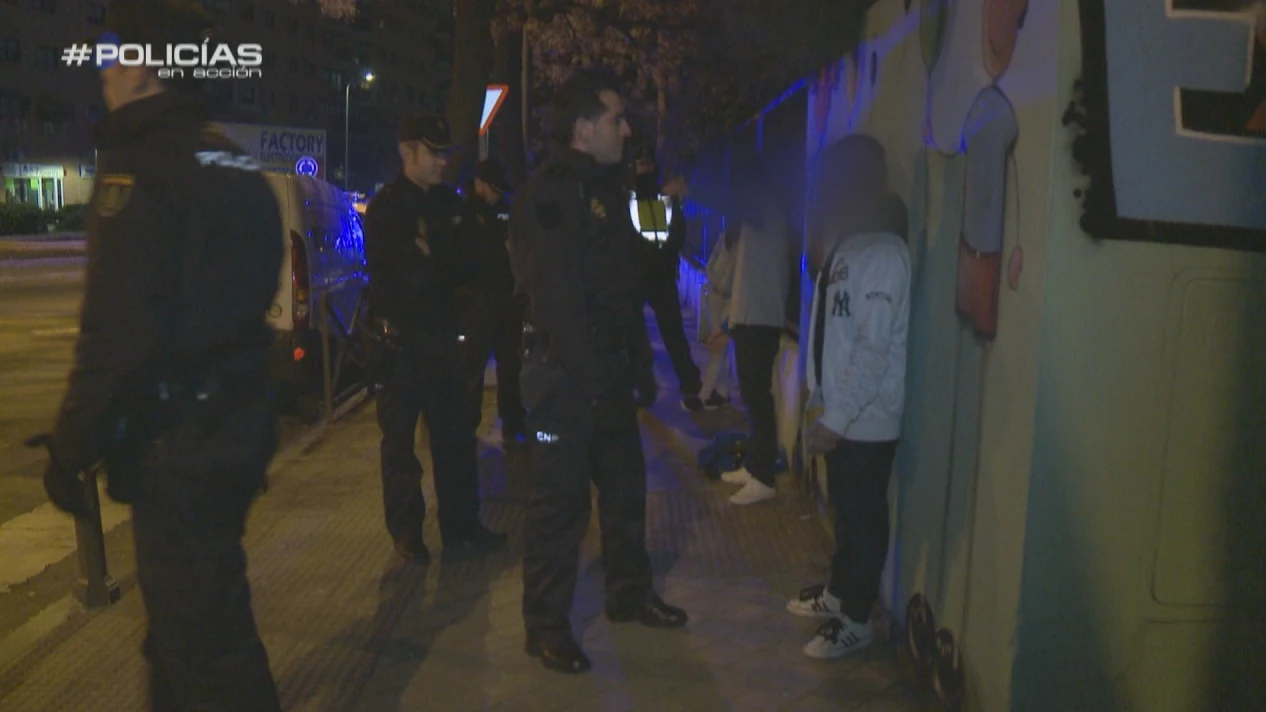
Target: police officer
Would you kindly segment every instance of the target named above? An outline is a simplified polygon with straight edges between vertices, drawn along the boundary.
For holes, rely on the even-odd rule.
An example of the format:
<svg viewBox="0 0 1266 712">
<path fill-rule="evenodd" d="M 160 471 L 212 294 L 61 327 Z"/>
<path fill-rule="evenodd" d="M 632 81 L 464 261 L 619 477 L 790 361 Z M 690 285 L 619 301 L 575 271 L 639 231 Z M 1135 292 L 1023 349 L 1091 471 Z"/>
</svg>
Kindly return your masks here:
<svg viewBox="0 0 1266 712">
<path fill-rule="evenodd" d="M 105 459 L 111 497 L 132 505 L 138 580 L 150 624 L 143 650 L 150 664 L 150 707 L 156 710 L 280 710 L 278 697 L 251 610 L 242 537 L 247 514 L 277 445 L 276 418 L 267 391 L 267 356 L 271 335 L 264 316 L 276 293 L 283 251 L 279 207 L 256 162 L 206 122 L 208 111 L 198 86 L 159 78 L 152 68 L 114 65 L 99 68 L 107 113 L 95 127 L 98 163 L 87 224 L 88 260 L 80 329 L 68 389 L 48 443 L 52 460 L 43 479 L 51 500 L 64 511 L 87 517 L 90 504 L 79 473 Z M 213 20 L 189 0 L 114 0 L 100 43 L 200 43 Z"/>
<path fill-rule="evenodd" d="M 490 352 L 495 355 L 498 409 L 502 424 L 503 443 L 512 448 L 524 444 L 524 411 L 519 390 L 519 373 L 521 365 L 522 304 L 514 296 L 514 282 L 507 250 L 509 210 L 504 197 L 511 189 L 501 165 L 495 158 L 478 163 L 469 200 L 473 222 L 467 235 L 477 263 L 477 273 L 468 287 L 468 296 L 462 308 L 462 332 L 466 349 L 467 384 L 477 424 L 481 413 L 486 364 Z"/>
<path fill-rule="evenodd" d="M 447 124 L 439 116 L 406 116 L 400 123 L 398 139 L 403 171 L 374 197 L 366 212 L 365 246 L 370 280 L 370 311 L 375 334 L 379 335 L 379 367 L 378 420 L 382 433 L 381 462 L 386 525 L 400 556 L 426 565 L 431 560 L 421 532 L 427 507 L 421 490 L 422 466 L 415 452 L 414 437 L 420 415 L 427 422 L 434 465 L 440 529 L 446 560 L 482 555 L 505 547 L 506 535 L 489 531 L 480 523 L 475 432 L 463 383 L 456 302 L 456 286 L 470 268 L 460 233 L 466 226 L 466 207 L 455 191 L 441 180 L 451 142 Z"/>
<path fill-rule="evenodd" d="M 700 370 L 694 361 L 685 332 L 680 298 L 677 287 L 680 253 L 685 239 L 686 222 L 680 199 L 662 194 L 658 178 L 658 168 L 653 151 L 642 148 L 636 157 L 634 187 L 630 208 L 639 236 L 636 253 L 638 265 L 641 271 L 645 298 L 654 312 L 661 336 L 669 355 L 678 381 L 682 407 L 691 412 L 701 411 L 705 407 L 700 395 L 702 384 Z"/>
<path fill-rule="evenodd" d="M 568 617 L 577 580 L 580 546 L 588 525 L 591 481 L 597 486 L 606 578 L 606 616 L 613 622 L 640 622 L 651 627 L 680 627 L 687 621 L 685 612 L 664 603 L 653 591 L 651 567 L 645 541 L 646 476 L 636 408 L 654 401 L 656 388 L 636 269 L 632 266 L 633 234 L 620 168 L 624 140 L 631 134 L 616 82 L 605 75 L 581 72 L 560 88 L 553 102 L 555 151 L 517 194 L 511 217 L 511 256 L 518 288 L 529 297 L 529 324 L 525 326 L 525 359 L 521 380 L 532 443 L 532 479 L 525 525 L 523 614 L 527 631 L 526 652 L 541 657 L 546 668 L 572 674 L 587 671 L 591 664 L 573 637 Z"/>
</svg>

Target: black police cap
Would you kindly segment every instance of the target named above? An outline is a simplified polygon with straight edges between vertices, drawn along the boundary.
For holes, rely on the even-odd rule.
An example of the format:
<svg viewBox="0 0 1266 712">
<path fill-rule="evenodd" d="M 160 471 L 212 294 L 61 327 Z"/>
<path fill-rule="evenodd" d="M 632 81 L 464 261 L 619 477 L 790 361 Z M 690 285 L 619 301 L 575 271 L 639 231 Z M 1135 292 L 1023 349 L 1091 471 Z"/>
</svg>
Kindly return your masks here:
<svg viewBox="0 0 1266 712">
<path fill-rule="evenodd" d="M 447 123 L 444 118 L 433 114 L 417 114 L 404 117 L 400 123 L 398 131 L 398 141 L 402 143 L 415 141 L 423 143 L 429 148 L 435 151 L 447 151 L 452 145 L 451 134 Z"/>
<path fill-rule="evenodd" d="M 510 192 L 512 187 L 506 178 L 505 170 L 499 161 L 493 157 L 480 162 L 477 166 L 475 172 L 475 178 L 483 181 L 502 193 Z"/>
<path fill-rule="evenodd" d="M 108 9 L 105 24 L 106 32 L 114 35 L 119 43 L 150 44 L 160 46 L 172 44 L 199 43 L 210 36 L 216 20 L 198 3 L 193 0 L 113 0 Z"/>
</svg>

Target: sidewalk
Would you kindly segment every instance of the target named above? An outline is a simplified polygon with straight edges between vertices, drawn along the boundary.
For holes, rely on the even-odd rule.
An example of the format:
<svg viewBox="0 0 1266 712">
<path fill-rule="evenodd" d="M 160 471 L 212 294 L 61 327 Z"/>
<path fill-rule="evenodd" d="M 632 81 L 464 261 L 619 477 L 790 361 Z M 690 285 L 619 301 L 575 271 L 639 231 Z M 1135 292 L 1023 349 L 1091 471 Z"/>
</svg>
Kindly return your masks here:
<svg viewBox="0 0 1266 712">
<path fill-rule="evenodd" d="M 685 631 L 656 632 L 636 626 L 612 626 L 601 616 L 602 596 L 596 515 L 586 543 L 573 619 L 595 666 L 591 674 L 574 678 L 551 673 L 522 652 L 523 633 L 520 615 L 524 455 L 502 455 L 495 433 L 483 428 L 480 461 L 485 519 L 511 533 L 511 552 L 485 560 L 421 569 L 398 560 L 383 527 L 377 462 L 378 434 L 371 402 L 333 428 L 321 445 L 278 472 L 253 511 L 247 538 L 256 614 L 286 710 L 773 710 L 917 710 L 914 698 L 898 682 L 892 654 L 881 644 L 851 659 L 818 663 L 801 654 L 815 622 L 793 618 L 782 607 L 802 586 L 822 579 L 830 546 L 812 503 L 798 495 L 791 477 L 780 478 L 780 499 L 745 510 L 728 505 L 729 486 L 704 480 L 694 472 L 694 452 L 716 432 L 743 427 L 740 414 L 722 411 L 692 417 L 681 410 L 667 385 L 675 383 L 660 349 L 661 402 L 641 419 L 649 470 L 648 537 L 658 584 L 666 599 L 689 610 L 691 622 Z M 47 638 L 0 675 L 0 708 L 14 711 L 141 710 L 144 665 L 139 653 L 145 622 L 138 592 L 126 584 L 122 602 L 104 612 L 80 616 Z M 428 520 L 427 540 L 438 549 L 435 518 Z M 425 480 L 429 502 L 435 503 L 429 474 Z M 496 419 L 491 405 L 485 409 L 485 424 Z"/>
</svg>

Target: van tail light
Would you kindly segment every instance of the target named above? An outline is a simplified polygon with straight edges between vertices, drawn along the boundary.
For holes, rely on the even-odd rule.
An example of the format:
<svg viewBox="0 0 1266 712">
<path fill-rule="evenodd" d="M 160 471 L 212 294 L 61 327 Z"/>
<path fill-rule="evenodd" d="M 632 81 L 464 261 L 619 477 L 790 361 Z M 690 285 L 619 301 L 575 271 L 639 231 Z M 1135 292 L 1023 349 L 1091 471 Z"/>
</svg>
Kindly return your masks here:
<svg viewBox="0 0 1266 712">
<path fill-rule="evenodd" d="M 293 299 L 293 323 L 295 331 L 308 329 L 310 325 L 310 275 L 307 251 L 303 239 L 297 232 L 292 230 L 290 234 L 291 246 L 292 289 Z M 303 358 L 297 351 L 295 355 L 297 360 Z"/>
</svg>

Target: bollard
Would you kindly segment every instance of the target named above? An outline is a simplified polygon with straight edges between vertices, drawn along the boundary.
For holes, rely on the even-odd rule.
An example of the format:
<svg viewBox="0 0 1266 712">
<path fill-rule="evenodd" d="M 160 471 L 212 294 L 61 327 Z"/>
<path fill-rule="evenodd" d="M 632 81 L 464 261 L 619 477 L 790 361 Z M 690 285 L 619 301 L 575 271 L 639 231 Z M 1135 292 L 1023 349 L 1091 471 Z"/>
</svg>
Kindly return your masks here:
<svg viewBox="0 0 1266 712">
<path fill-rule="evenodd" d="M 110 577 L 107 564 L 99 493 L 97 487 L 97 470 L 91 469 L 83 473 L 82 482 L 91 513 L 88 517 L 75 517 L 75 525 L 80 577 L 76 596 L 85 607 L 90 609 L 108 606 L 118 601 L 120 597 L 119 587 Z"/>
</svg>

